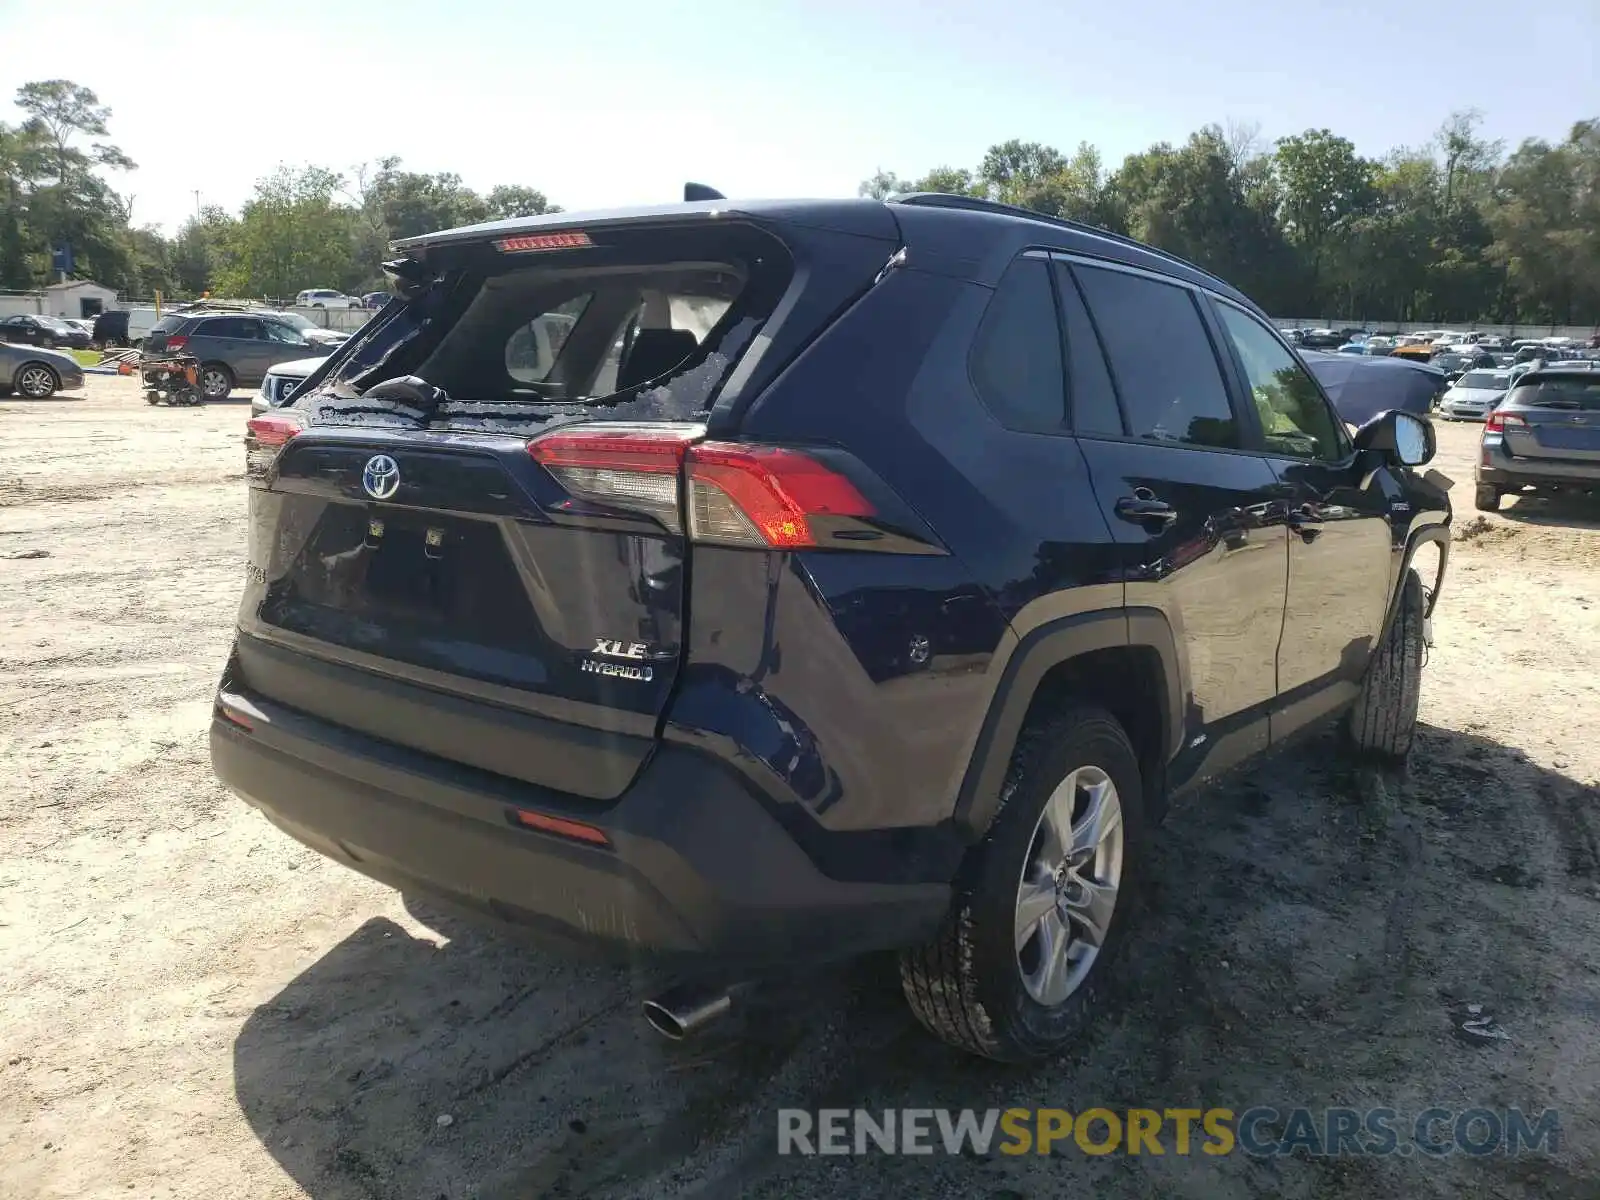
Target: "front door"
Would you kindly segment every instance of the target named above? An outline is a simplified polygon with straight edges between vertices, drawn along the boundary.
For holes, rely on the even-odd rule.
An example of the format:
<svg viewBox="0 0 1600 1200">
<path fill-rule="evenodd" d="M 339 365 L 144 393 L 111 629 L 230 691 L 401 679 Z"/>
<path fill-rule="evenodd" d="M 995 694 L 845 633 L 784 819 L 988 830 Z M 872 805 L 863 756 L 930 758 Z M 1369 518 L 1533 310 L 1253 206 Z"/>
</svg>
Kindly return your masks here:
<svg viewBox="0 0 1600 1200">
<path fill-rule="evenodd" d="M 1235 357 L 1235 365 L 1258 414 L 1264 452 L 1280 487 L 1279 512 L 1289 532 L 1288 592 L 1277 666 L 1279 709 L 1272 720 L 1274 741 L 1355 697 L 1382 629 L 1396 544 L 1390 506 L 1403 502 L 1398 482 L 1387 467 L 1363 473 L 1347 432 L 1310 374 L 1271 328 L 1242 309 L 1219 299 L 1214 308 Z"/>
<path fill-rule="evenodd" d="M 1155 609 L 1165 617 L 1186 670 L 1184 749 L 1172 768 L 1174 786 L 1203 779 L 1268 744 L 1268 713 L 1277 695 L 1276 654 L 1284 616 L 1287 565 L 1286 530 L 1278 514 L 1277 478 L 1265 459 L 1248 447 L 1249 427 L 1233 408 L 1198 294 L 1190 288 L 1156 276 L 1076 262 L 1058 264 L 1059 293 L 1072 356 L 1103 347 L 1116 399 L 1115 407 L 1085 409 L 1074 393 L 1074 427 L 1090 469 L 1093 487 L 1120 553 L 1129 611 Z M 1080 333 L 1073 337 L 1073 320 L 1086 303 Z"/>
</svg>

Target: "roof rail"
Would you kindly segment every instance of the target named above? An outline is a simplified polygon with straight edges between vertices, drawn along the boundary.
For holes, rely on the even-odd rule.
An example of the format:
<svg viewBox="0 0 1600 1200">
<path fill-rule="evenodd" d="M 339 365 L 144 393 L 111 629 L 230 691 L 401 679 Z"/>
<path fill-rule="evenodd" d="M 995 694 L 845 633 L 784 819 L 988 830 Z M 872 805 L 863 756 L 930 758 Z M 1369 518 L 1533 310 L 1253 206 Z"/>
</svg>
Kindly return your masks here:
<svg viewBox="0 0 1600 1200">
<path fill-rule="evenodd" d="M 1019 206 L 975 197 L 935 192 L 916 192 L 892 197 L 889 202 L 922 206 L 960 209 L 1012 216 L 1070 229 L 1133 247 L 1193 270 L 1233 291 L 1237 290 L 1210 272 L 1179 256 L 1131 237 L 1083 222 L 1042 213 Z"/>
</svg>

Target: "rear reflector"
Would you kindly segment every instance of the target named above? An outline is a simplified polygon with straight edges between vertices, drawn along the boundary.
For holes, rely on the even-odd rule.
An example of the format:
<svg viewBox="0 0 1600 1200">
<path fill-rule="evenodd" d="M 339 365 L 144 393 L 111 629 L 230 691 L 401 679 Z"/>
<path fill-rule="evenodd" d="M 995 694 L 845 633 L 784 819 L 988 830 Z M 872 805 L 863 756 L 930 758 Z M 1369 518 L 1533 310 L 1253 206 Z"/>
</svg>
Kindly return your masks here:
<svg viewBox="0 0 1600 1200">
<path fill-rule="evenodd" d="M 534 235 L 518 235 L 497 240 L 494 244 L 502 253 L 517 253 L 586 247 L 592 245 L 591 238 L 582 231 L 565 232 Z"/>
<path fill-rule="evenodd" d="M 690 535 L 697 542 L 779 548 L 811 547 L 820 544 L 810 518 L 830 516 L 868 517 L 876 511 L 848 478 L 801 452 L 784 448 L 708 442 L 691 446 L 688 457 Z"/>
<path fill-rule="evenodd" d="M 515 809 L 510 813 L 516 823 L 525 827 L 554 834 L 595 845 L 610 846 L 609 838 L 602 830 L 586 824 L 527 810 Z"/>
<path fill-rule="evenodd" d="M 679 478 L 685 453 L 692 440 L 704 434 L 702 427 L 653 428 L 592 425 L 575 431 L 550 433 L 529 443 L 529 454 L 546 468 L 576 497 L 606 505 L 647 513 L 675 532 L 681 532 Z"/>
</svg>

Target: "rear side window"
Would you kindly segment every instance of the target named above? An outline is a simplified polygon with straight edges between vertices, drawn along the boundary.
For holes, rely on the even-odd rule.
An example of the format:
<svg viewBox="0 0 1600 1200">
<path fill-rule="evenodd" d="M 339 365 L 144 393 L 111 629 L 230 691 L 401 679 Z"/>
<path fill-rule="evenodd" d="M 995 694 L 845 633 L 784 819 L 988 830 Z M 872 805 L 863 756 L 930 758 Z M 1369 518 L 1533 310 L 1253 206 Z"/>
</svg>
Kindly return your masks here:
<svg viewBox="0 0 1600 1200">
<path fill-rule="evenodd" d="M 200 335 L 221 338 L 249 338 L 253 336 L 250 322 L 243 318 L 219 318 L 201 323 L 195 332 Z"/>
<path fill-rule="evenodd" d="M 1005 427 L 1024 432 L 1063 432 L 1065 405 L 1061 360 L 1061 343 L 1047 262 L 1041 259 L 1018 258 L 1005 272 L 985 311 L 973 343 L 970 361 L 971 380 L 984 404 Z"/>
<path fill-rule="evenodd" d="M 174 333 L 184 325 L 189 318 L 181 314 L 173 314 L 163 318 L 153 326 L 153 331 L 169 334 Z"/>
<path fill-rule="evenodd" d="M 1070 406 L 1074 431 L 1082 435 L 1122 436 L 1125 431 L 1115 391 L 1100 343 L 1069 269 L 1059 262 L 1056 266 L 1061 315 L 1067 351 L 1070 388 Z"/>
<path fill-rule="evenodd" d="M 1230 406 L 1219 363 L 1191 292 L 1186 288 L 1119 271 L 1077 265 L 1073 267 L 1104 346 L 1133 436 L 1160 442 L 1235 449 L 1242 445 L 1239 427 Z"/>
</svg>

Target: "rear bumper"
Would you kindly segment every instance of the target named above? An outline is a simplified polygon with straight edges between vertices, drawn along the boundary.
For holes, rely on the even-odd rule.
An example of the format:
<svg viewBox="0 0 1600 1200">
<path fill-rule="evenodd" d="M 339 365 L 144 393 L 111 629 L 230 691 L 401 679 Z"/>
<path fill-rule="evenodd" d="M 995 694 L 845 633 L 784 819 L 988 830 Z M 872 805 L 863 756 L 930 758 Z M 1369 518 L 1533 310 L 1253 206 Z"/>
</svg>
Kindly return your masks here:
<svg viewBox="0 0 1600 1200">
<path fill-rule="evenodd" d="M 837 959 L 919 943 L 933 935 L 950 901 L 948 885 L 842 882 L 825 877 L 733 773 L 716 760 L 685 748 L 662 745 L 619 800 L 602 811 L 571 797 L 414 753 L 229 689 L 225 682 L 211 730 L 212 759 L 218 779 L 286 832 L 329 857 L 403 891 L 426 894 L 562 942 L 577 941 L 622 954 L 714 960 L 716 969 L 734 971 Z M 584 822 L 602 830 L 611 844 L 603 848 L 513 824 L 518 808 Z M 250 723 L 249 731 L 219 714 L 223 706 Z"/>
<path fill-rule="evenodd" d="M 1499 444 L 1486 442 L 1481 452 L 1475 471 L 1476 482 L 1495 486 L 1514 487 L 1527 485 L 1589 489 L 1600 488 L 1600 462 L 1532 458 L 1507 454 L 1502 440 Z"/>
</svg>

